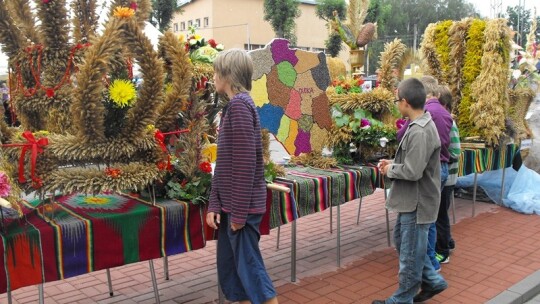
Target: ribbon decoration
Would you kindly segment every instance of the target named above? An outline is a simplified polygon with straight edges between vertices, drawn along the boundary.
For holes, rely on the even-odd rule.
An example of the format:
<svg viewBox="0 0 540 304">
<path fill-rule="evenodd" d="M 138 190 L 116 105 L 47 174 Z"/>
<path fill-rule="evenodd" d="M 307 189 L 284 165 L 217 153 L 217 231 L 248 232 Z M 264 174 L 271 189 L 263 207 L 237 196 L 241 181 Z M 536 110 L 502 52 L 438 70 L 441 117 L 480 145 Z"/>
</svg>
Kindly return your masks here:
<svg viewBox="0 0 540 304">
<path fill-rule="evenodd" d="M 42 182 L 40 178 L 36 176 L 35 171 L 38 153 L 39 154 L 44 152 L 43 147 L 47 146 L 49 142 L 47 138 L 41 138 L 37 141 L 31 131 L 24 131 L 21 136 L 27 140 L 27 143 L 4 144 L 1 146 L 6 147 L 22 147 L 21 156 L 20 154 L 19 163 L 18 174 L 19 176 L 18 181 L 22 184 L 27 182 L 24 174 L 25 164 L 25 160 L 26 152 L 31 148 L 31 179 L 35 188 L 39 188 L 42 186 Z"/>
<path fill-rule="evenodd" d="M 165 170 L 165 169 L 169 171 L 173 169 L 172 168 L 170 161 L 170 155 L 165 144 L 165 136 L 169 135 L 176 134 L 186 133 L 190 131 L 189 129 L 180 129 L 182 130 L 177 130 L 175 131 L 162 133 L 160 130 L 156 130 L 154 136 L 161 149 L 167 156 L 167 159 L 166 166 L 164 162 L 162 162 L 158 163 L 158 168 L 161 170 Z"/>
</svg>

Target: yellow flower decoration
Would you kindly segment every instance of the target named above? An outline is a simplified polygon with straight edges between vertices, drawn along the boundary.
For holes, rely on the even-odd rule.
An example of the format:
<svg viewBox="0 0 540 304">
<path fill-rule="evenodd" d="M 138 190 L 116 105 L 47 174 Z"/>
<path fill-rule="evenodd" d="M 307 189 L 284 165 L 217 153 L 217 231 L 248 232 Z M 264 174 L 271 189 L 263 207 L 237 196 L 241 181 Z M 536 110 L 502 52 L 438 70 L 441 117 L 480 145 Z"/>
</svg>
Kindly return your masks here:
<svg viewBox="0 0 540 304">
<path fill-rule="evenodd" d="M 115 105 L 121 108 L 128 106 L 131 106 L 134 102 L 136 98 L 137 93 L 134 84 L 128 80 L 118 79 L 113 81 L 109 88 L 109 94 L 112 101 Z"/>
<path fill-rule="evenodd" d="M 146 130 L 149 132 L 154 132 L 155 130 L 155 126 L 152 124 L 150 124 L 146 126 Z"/>
<path fill-rule="evenodd" d="M 168 94 L 172 92 L 173 91 L 173 87 L 171 83 L 169 83 L 165 85 L 165 94 Z"/>
<path fill-rule="evenodd" d="M 215 144 L 206 144 L 203 148 L 201 152 L 203 159 L 207 161 L 212 163 L 216 161 L 217 155 L 217 144 L 213 143 Z"/>
<path fill-rule="evenodd" d="M 117 7 L 114 12 L 114 16 L 120 18 L 131 18 L 135 13 L 136 12 L 132 9 L 127 7 Z"/>
</svg>

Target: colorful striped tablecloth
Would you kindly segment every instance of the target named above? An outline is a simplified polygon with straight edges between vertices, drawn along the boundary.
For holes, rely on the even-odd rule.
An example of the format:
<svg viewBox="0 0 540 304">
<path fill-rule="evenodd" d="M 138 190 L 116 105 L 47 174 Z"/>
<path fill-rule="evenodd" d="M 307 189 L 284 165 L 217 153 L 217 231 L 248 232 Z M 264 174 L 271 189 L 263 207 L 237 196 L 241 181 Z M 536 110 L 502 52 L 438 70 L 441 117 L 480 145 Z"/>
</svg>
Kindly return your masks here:
<svg viewBox="0 0 540 304">
<path fill-rule="evenodd" d="M 274 191 L 269 191 L 268 198 L 268 212 L 270 229 L 291 222 L 303 216 L 322 211 L 331 206 L 336 206 L 352 200 L 372 194 L 376 188 L 381 188 L 385 186 L 384 179 L 376 167 L 368 166 L 349 166 L 333 169 L 319 169 L 308 167 L 288 167 L 286 177 L 275 179 L 274 183 L 291 189 L 290 193 Z"/>
<path fill-rule="evenodd" d="M 20 219 L 6 219 L 6 230 L 1 234 L 0 259 L 0 293 L 19 288 L 76 276 L 94 271 L 185 252 L 205 247 L 201 207 L 189 203 L 169 200 L 159 201 L 155 206 L 137 198 L 122 195 L 112 194 L 89 196 L 75 194 L 55 198 L 55 203 L 43 204 L 36 208 L 37 203 L 24 203 L 24 217 Z"/>
<path fill-rule="evenodd" d="M 519 154 L 519 146 L 515 144 L 509 144 L 500 148 L 463 149 L 460 155 L 458 176 L 465 176 L 474 173 L 478 173 L 510 167 L 513 165 L 514 161 Z"/>
</svg>

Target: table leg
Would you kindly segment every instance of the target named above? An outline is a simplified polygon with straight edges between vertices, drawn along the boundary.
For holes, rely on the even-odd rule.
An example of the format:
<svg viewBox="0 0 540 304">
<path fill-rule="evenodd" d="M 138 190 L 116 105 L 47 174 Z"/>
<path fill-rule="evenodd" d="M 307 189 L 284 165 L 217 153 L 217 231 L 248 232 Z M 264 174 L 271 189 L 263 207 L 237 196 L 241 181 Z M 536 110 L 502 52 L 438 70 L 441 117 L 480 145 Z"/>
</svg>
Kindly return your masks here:
<svg viewBox="0 0 540 304">
<path fill-rule="evenodd" d="M 114 295 L 112 284 L 111 274 L 110 273 L 110 269 L 106 269 L 107 280 L 108 282 L 109 293 L 110 297 L 113 297 Z"/>
<path fill-rule="evenodd" d="M 291 233 L 291 282 L 296 282 L 296 220 L 292 222 Z"/>
<path fill-rule="evenodd" d="M 155 302 L 156 304 L 160 304 L 159 290 L 158 289 L 157 283 L 154 266 L 153 260 L 149 260 L 149 264 L 150 268 L 152 282 L 154 293 L 155 298 Z"/>
<path fill-rule="evenodd" d="M 475 215 L 475 204 L 476 200 L 477 186 L 477 175 L 479 174 L 475 172 L 474 174 L 473 191 L 473 195 L 472 212 L 472 217 L 476 216 Z"/>
<path fill-rule="evenodd" d="M 42 283 L 38 285 L 38 290 L 39 304 L 44 304 L 44 290 L 43 285 Z"/>
<path fill-rule="evenodd" d="M 341 236 L 340 217 L 340 204 L 338 204 L 337 207 L 337 267 L 340 267 L 341 261 L 340 250 Z"/>
<path fill-rule="evenodd" d="M 169 280 L 169 276 L 168 261 L 168 256 L 164 256 L 163 259 L 164 266 L 164 270 L 165 280 Z"/>
<path fill-rule="evenodd" d="M 330 231 L 331 235 L 333 232 L 333 216 L 332 205 L 330 205 Z"/>
<path fill-rule="evenodd" d="M 389 248 L 391 245 L 390 229 L 389 214 L 388 209 L 385 208 L 386 224 L 387 242 Z M 386 202 L 387 196 L 387 189 L 385 188 L 383 189 L 384 193 L 385 202 Z"/>
<path fill-rule="evenodd" d="M 7 296 L 8 304 L 12 304 L 12 300 L 11 291 L 7 291 Z"/>
<path fill-rule="evenodd" d="M 277 239 L 276 246 L 276 250 L 279 250 L 280 234 L 280 226 L 278 226 L 277 231 Z"/>
<path fill-rule="evenodd" d="M 503 168 L 503 170 L 501 182 L 501 188 L 500 197 L 500 201 L 499 205 L 502 205 L 503 203 L 504 187 L 505 176 L 506 168 Z"/>
<path fill-rule="evenodd" d="M 361 195 L 359 202 L 359 204 L 357 216 L 357 226 L 359 223 L 360 215 L 361 211 L 362 201 L 363 197 Z"/>
</svg>

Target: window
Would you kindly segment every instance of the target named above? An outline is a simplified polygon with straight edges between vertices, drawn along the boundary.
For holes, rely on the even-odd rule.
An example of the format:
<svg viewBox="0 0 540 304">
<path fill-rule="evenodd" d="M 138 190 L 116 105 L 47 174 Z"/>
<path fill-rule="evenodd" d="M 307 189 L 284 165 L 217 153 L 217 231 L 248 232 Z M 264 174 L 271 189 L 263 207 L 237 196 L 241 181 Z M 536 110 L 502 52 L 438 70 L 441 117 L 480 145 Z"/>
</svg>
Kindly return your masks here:
<svg viewBox="0 0 540 304">
<path fill-rule="evenodd" d="M 178 23 L 174 23 L 173 28 L 174 26 L 174 32 L 178 32 Z"/>
<path fill-rule="evenodd" d="M 321 52 L 325 53 L 325 49 L 323 48 L 312 47 L 312 52 Z"/>
<path fill-rule="evenodd" d="M 193 21 L 191 20 L 189 20 L 188 23 L 188 27 L 191 27 L 193 25 Z"/>
<path fill-rule="evenodd" d="M 204 19 L 204 27 L 208 27 L 209 25 L 209 19 L 210 18 L 206 17 Z"/>
<path fill-rule="evenodd" d="M 248 44 L 244 44 L 244 49 L 247 50 L 252 50 L 261 49 L 265 47 L 265 45 L 257 44 L 250 44 L 248 48 Z"/>
<path fill-rule="evenodd" d="M 201 20 L 200 19 L 196 19 L 195 22 L 196 27 L 199 28 L 201 27 Z"/>
<path fill-rule="evenodd" d="M 180 29 L 181 31 L 185 31 L 186 29 L 186 27 L 185 22 L 181 22 L 180 25 Z"/>
</svg>

